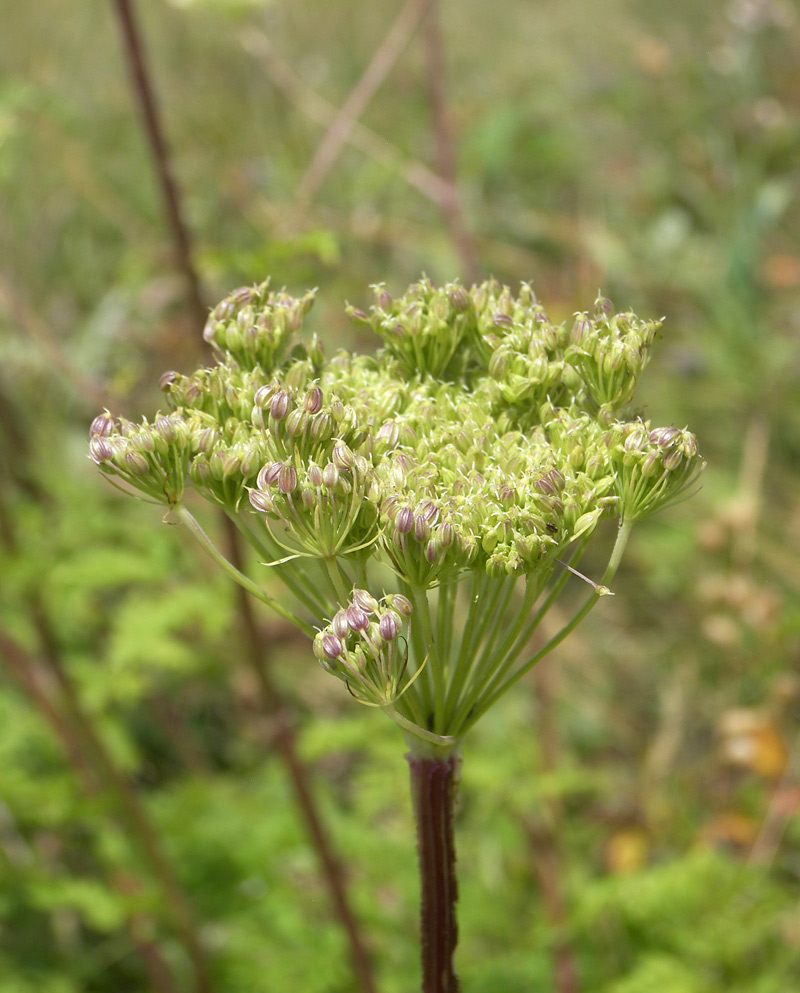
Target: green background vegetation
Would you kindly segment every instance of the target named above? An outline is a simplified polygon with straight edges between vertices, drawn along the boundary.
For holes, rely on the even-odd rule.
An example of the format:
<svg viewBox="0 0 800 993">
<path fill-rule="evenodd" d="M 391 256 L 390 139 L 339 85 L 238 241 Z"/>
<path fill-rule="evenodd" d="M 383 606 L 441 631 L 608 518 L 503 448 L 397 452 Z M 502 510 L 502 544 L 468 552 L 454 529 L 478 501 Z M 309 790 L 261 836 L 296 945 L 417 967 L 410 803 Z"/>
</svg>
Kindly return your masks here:
<svg viewBox="0 0 800 993">
<path fill-rule="evenodd" d="M 781 0 L 625 3 L 620 0 L 445 0 L 440 7 L 463 208 L 483 276 L 531 281 L 555 320 L 591 306 L 598 287 L 619 306 L 668 320 L 637 400 L 645 417 L 694 429 L 709 464 L 700 495 L 636 530 L 614 589 L 577 633 L 487 716 L 467 741 L 458 826 L 461 884 L 460 971 L 466 993 L 556 989 L 553 964 L 566 954 L 588 993 L 788 993 L 800 972 L 800 762 L 798 755 L 800 612 L 800 236 L 797 165 L 800 148 L 800 13 Z M 116 495 L 86 458 L 87 423 L 106 399 L 128 416 L 158 407 L 157 375 L 203 356 L 197 328 L 190 328 L 153 166 L 138 118 L 112 3 L 10 2 L 3 9 L 0 92 L 0 628 L 25 654 L 28 676 L 49 695 L 54 657 L 77 688 L 81 707 L 145 803 L 194 906 L 219 991 L 342 993 L 354 989 L 348 959 L 242 657 L 232 589 L 161 511 Z M 137 6 L 208 302 L 268 274 L 294 292 L 321 287 L 309 322 L 329 347 L 373 348 L 344 317 L 344 300 L 364 307 L 372 281 L 398 293 L 424 270 L 438 283 L 464 271 L 440 207 L 407 181 L 411 165 L 436 159 L 424 47 L 415 35 L 360 120 L 383 140 L 384 162 L 348 145 L 308 205 L 296 194 L 325 130 L 307 116 L 303 87 L 341 107 L 401 7 L 399 2 L 144 0 Z M 180 979 L 188 970 L 151 875 L 115 817 L 115 796 L 88 785 L 11 665 L 0 667 L 0 993 L 149 990 L 125 924 L 138 913 L 154 923 L 153 938 Z M 259 616 L 277 680 L 294 705 L 300 740 L 374 953 L 381 993 L 409 993 L 417 982 L 415 853 L 402 742 L 393 724 L 358 706 L 317 665 L 307 644 L 268 615 Z"/>
</svg>

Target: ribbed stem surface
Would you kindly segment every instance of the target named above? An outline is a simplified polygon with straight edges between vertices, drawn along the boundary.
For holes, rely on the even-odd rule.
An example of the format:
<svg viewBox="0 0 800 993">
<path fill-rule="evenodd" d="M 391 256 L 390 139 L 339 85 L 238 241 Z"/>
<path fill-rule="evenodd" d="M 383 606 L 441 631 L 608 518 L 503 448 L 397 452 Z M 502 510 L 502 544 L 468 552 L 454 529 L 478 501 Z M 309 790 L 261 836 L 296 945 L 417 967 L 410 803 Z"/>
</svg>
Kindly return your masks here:
<svg viewBox="0 0 800 993">
<path fill-rule="evenodd" d="M 457 902 L 456 860 L 453 825 L 454 805 L 461 758 L 454 754 L 442 758 L 409 754 L 407 758 L 410 766 L 412 796 L 416 821 L 421 884 L 421 907 L 422 993 L 460 993 L 460 983 L 454 969 L 454 958 L 458 935 L 456 912 Z"/>
</svg>

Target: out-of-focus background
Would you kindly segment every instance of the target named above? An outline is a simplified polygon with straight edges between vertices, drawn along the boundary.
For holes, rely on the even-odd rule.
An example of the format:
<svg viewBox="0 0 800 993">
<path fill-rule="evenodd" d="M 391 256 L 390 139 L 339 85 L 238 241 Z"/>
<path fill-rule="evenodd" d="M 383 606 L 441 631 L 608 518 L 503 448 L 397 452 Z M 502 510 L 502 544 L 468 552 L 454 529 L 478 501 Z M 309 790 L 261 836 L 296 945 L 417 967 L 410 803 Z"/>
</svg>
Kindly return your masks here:
<svg viewBox="0 0 800 993">
<path fill-rule="evenodd" d="M 441 0 L 427 22 L 415 0 L 140 0 L 133 7 L 171 158 L 204 305 L 265 276 L 295 292 L 321 288 L 309 322 L 328 347 L 373 348 L 344 317 L 344 300 L 365 307 L 372 282 L 398 293 L 415 278 L 530 280 L 554 319 L 591 306 L 598 290 L 644 316 L 666 316 L 664 337 L 640 386 L 639 410 L 656 423 L 692 427 L 709 464 L 698 497 L 637 528 L 614 589 L 579 631 L 484 719 L 467 742 L 458 826 L 461 882 L 459 965 L 466 993 L 789 993 L 800 974 L 800 597 L 800 9 L 791 1 Z M 192 907 L 217 992 L 349 993 L 354 988 L 345 940 L 333 916 L 240 646 L 233 590 L 157 509 L 116 495 L 85 456 L 88 421 L 105 405 L 133 417 L 159 407 L 158 375 L 207 361 L 137 102 L 116 2 L 3 4 L 0 69 L 0 993 L 112 993 L 190 988 L 192 970 L 154 867 L 131 820 L 143 810 Z M 316 664 L 307 644 L 259 613 L 275 679 L 294 708 L 298 745 L 346 871 L 383 993 L 409 993 L 417 982 L 415 851 L 401 741 L 394 725 L 353 702 Z"/>
</svg>

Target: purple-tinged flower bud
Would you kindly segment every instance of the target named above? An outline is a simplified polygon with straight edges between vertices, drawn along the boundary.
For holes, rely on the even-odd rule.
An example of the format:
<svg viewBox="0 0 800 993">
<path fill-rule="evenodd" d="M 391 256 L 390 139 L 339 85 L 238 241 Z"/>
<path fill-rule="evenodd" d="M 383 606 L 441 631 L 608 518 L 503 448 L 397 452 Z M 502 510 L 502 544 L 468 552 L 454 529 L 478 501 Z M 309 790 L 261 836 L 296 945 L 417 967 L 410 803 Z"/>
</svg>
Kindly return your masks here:
<svg viewBox="0 0 800 993">
<path fill-rule="evenodd" d="M 398 533 L 403 534 L 407 534 L 414 528 L 415 522 L 414 514 L 410 507 L 406 506 L 398 511 L 395 517 L 395 528 Z"/>
<path fill-rule="evenodd" d="M 125 463 L 128 470 L 133 474 L 139 476 L 147 475 L 150 469 L 148 461 L 140 452 L 131 451 L 126 453 L 125 458 Z"/>
<path fill-rule="evenodd" d="M 306 431 L 309 423 L 309 414 L 301 408 L 297 408 L 291 412 L 286 419 L 285 428 L 288 435 L 292 437 L 298 437 Z"/>
<path fill-rule="evenodd" d="M 145 429 L 138 433 L 136 439 L 136 443 L 142 452 L 152 453 L 155 449 L 155 440 L 152 434 L 149 430 Z"/>
<path fill-rule="evenodd" d="M 209 455 L 216 445 L 218 440 L 218 434 L 216 429 L 212 427 L 207 427 L 200 432 L 195 438 L 194 446 L 197 451 Z"/>
<path fill-rule="evenodd" d="M 90 453 L 94 462 L 99 465 L 112 460 L 114 453 L 114 449 L 111 443 L 108 442 L 105 437 L 96 435 L 90 439 Z"/>
<path fill-rule="evenodd" d="M 286 418 L 290 408 L 290 395 L 284 390 L 279 390 L 274 396 L 270 404 L 270 414 L 273 419 L 280 422 Z"/>
<path fill-rule="evenodd" d="M 318 386 L 311 389 L 306 396 L 304 402 L 305 410 L 312 415 L 318 413 L 322 406 L 323 400 L 323 393 L 321 388 Z"/>
<path fill-rule="evenodd" d="M 293 493 L 297 487 L 298 479 L 296 470 L 293 465 L 285 464 L 280 470 L 278 477 L 278 488 L 280 492 L 287 495 Z"/>
<path fill-rule="evenodd" d="M 493 315 L 492 321 L 495 326 L 506 327 L 513 327 L 513 321 L 511 316 L 501 313 L 497 313 Z"/>
<path fill-rule="evenodd" d="M 391 309 L 393 302 L 392 296 L 385 288 L 381 288 L 377 297 L 377 301 L 380 308 L 385 311 L 389 311 Z"/>
<path fill-rule="evenodd" d="M 435 525 L 439 519 L 440 515 L 440 511 L 438 507 L 434 502 L 429 500 L 422 503 L 417 507 L 416 514 L 424 519 L 428 524 Z"/>
<path fill-rule="evenodd" d="M 343 403 L 339 398 L 334 397 L 329 405 L 329 409 L 331 416 L 336 423 L 340 423 L 343 419 L 345 414 L 345 408 Z"/>
<path fill-rule="evenodd" d="M 635 428 L 626 436 L 624 443 L 624 448 L 626 452 L 633 452 L 643 450 L 645 445 L 646 440 L 643 428 Z"/>
<path fill-rule="evenodd" d="M 159 378 L 158 385 L 161 390 L 165 392 L 169 392 L 171 388 L 180 377 L 180 374 L 174 371 L 167 371 Z"/>
<path fill-rule="evenodd" d="M 354 603 L 368 614 L 372 614 L 377 610 L 379 605 L 377 600 L 368 591 L 360 589 L 354 589 L 352 599 Z"/>
<path fill-rule="evenodd" d="M 271 496 L 267 493 L 260 490 L 249 490 L 249 502 L 254 509 L 259 512 L 269 514 L 274 512 L 274 502 Z"/>
<path fill-rule="evenodd" d="M 324 481 L 323 478 L 323 472 L 320 466 L 313 463 L 309 466 L 308 473 L 308 478 L 311 485 L 317 488 L 322 487 Z"/>
<path fill-rule="evenodd" d="M 260 471 L 257 477 L 257 485 L 260 490 L 265 490 L 277 483 L 281 470 L 284 468 L 285 462 L 266 463 Z"/>
<path fill-rule="evenodd" d="M 369 626 L 369 614 L 354 603 L 347 607 L 345 612 L 348 624 L 351 630 L 358 632 L 363 632 L 367 630 Z"/>
<path fill-rule="evenodd" d="M 663 462 L 664 468 L 668 471 L 673 471 L 681 465 L 683 461 L 683 453 L 678 449 L 674 449 L 667 453 Z"/>
<path fill-rule="evenodd" d="M 417 515 L 414 520 L 414 536 L 418 542 L 423 543 L 427 541 L 430 535 L 430 526 L 425 518 Z"/>
<path fill-rule="evenodd" d="M 427 542 L 424 553 L 427 562 L 432 565 L 436 563 L 442 557 L 443 552 L 435 538 L 433 538 Z"/>
<path fill-rule="evenodd" d="M 445 550 L 451 546 L 455 538 L 455 530 L 452 524 L 448 521 L 443 521 L 437 528 L 435 534 L 435 539 L 439 548 Z"/>
<path fill-rule="evenodd" d="M 322 647 L 325 657 L 330 660 L 334 660 L 340 657 L 344 651 L 344 646 L 339 637 L 332 633 L 324 633 L 322 637 Z"/>
<path fill-rule="evenodd" d="M 333 618 L 330 626 L 333 633 L 343 640 L 346 639 L 350 631 L 345 609 L 340 609 Z"/>
<path fill-rule="evenodd" d="M 387 605 L 394 609 L 404 618 L 410 618 L 413 612 L 413 608 L 411 602 L 403 594 L 391 594 L 385 598 Z"/>
<path fill-rule="evenodd" d="M 386 642 L 394 641 L 398 636 L 402 628 L 402 621 L 399 615 L 394 611 L 390 610 L 381 617 L 379 624 L 379 632 L 382 639 Z"/>
<path fill-rule="evenodd" d="M 107 437 L 113 433 L 115 425 L 112 417 L 107 410 L 104 414 L 97 415 L 92 422 L 90 428 L 90 437 Z"/>
<path fill-rule="evenodd" d="M 395 447 L 399 439 L 399 427 L 395 421 L 386 421 L 376 433 L 376 440 L 385 442 L 389 448 Z"/>
<path fill-rule="evenodd" d="M 340 478 L 339 470 L 333 462 L 327 463 L 323 470 L 323 485 L 329 490 L 335 489 Z"/>
<path fill-rule="evenodd" d="M 544 476 L 534 482 L 535 487 L 542 493 L 549 496 L 554 496 L 556 492 L 555 486 L 547 476 Z"/>
<path fill-rule="evenodd" d="M 303 506 L 307 509 L 312 509 L 315 505 L 317 501 L 316 495 L 313 489 L 305 487 L 301 491 L 300 496 Z"/>
<path fill-rule="evenodd" d="M 450 289 L 448 298 L 451 308 L 458 313 L 466 312 L 470 307 L 471 302 L 469 294 L 465 288 L 459 284 L 455 284 Z"/>
<path fill-rule="evenodd" d="M 650 432 L 649 437 L 650 442 L 657 445 L 663 449 L 668 448 L 675 443 L 681 434 L 680 429 L 673 427 L 661 427 L 655 429 Z"/>
<path fill-rule="evenodd" d="M 355 321 L 366 324 L 369 323 L 369 315 L 362 310 L 348 305 L 347 312 L 348 316 L 352 318 Z"/>
<path fill-rule="evenodd" d="M 517 493 L 515 488 L 506 482 L 501 487 L 499 495 L 500 502 L 506 507 L 511 506 L 516 501 Z"/>
<path fill-rule="evenodd" d="M 161 416 L 157 418 L 155 422 L 155 429 L 164 440 L 169 443 L 173 443 L 177 437 L 177 432 L 173 421 L 169 418 Z"/>
<path fill-rule="evenodd" d="M 263 410 L 269 405 L 276 394 L 276 389 L 274 385 L 264 385 L 257 390 L 254 396 L 254 404 L 259 408 Z"/>
<path fill-rule="evenodd" d="M 355 455 L 346 443 L 340 441 L 334 447 L 332 455 L 332 460 L 335 466 L 341 470 L 346 471 L 350 471 L 354 467 L 355 461 Z"/>
</svg>

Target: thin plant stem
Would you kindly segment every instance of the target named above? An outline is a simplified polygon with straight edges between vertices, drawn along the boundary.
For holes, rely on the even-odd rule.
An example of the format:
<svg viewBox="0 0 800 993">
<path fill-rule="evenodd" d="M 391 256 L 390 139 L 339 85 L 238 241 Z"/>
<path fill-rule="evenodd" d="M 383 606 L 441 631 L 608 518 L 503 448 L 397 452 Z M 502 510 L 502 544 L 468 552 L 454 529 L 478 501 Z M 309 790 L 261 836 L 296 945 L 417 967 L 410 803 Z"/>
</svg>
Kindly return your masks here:
<svg viewBox="0 0 800 993">
<path fill-rule="evenodd" d="M 274 728 L 274 742 L 288 773 L 298 807 L 321 865 L 324 877 L 337 917 L 347 936 L 353 967 L 363 993 L 375 993 L 376 988 L 369 953 L 362 935 L 362 930 L 351 907 L 342 866 L 317 806 L 311 787 L 311 773 L 298 754 L 294 726 L 282 695 L 271 675 L 269 660 L 264 641 L 260 634 L 248 595 L 243 586 L 237 586 L 239 616 L 242 624 L 247 662 L 256 679 L 264 712 L 271 718 Z M 228 518 L 228 550 L 232 564 L 241 573 L 245 568 L 235 522 Z"/>
<path fill-rule="evenodd" d="M 311 201 L 339 156 L 350 132 L 393 67 L 433 0 L 407 0 L 381 43 L 376 50 L 369 64 L 326 133 L 297 189 L 296 200 L 302 207 Z"/>
<path fill-rule="evenodd" d="M 456 858 L 453 823 L 455 799 L 460 770 L 460 756 L 455 752 L 443 755 L 425 754 L 417 746 L 407 755 L 410 771 L 411 789 L 417 833 L 421 891 L 421 917 L 422 993 L 460 993 L 460 983 L 455 971 L 454 958 L 458 939 Z"/>
<path fill-rule="evenodd" d="M 139 106 L 145 133 L 155 165 L 174 248 L 176 264 L 185 281 L 188 305 L 193 324 L 198 328 L 204 327 L 208 312 L 203 297 L 200 281 L 193 261 L 189 233 L 183 217 L 180 194 L 172 172 L 167 144 L 157 106 L 155 91 L 147 65 L 142 39 L 134 13 L 132 0 L 115 0 L 125 53 L 129 66 L 134 93 Z"/>
<path fill-rule="evenodd" d="M 265 33 L 254 30 L 250 24 L 242 37 L 242 44 L 251 54 L 262 61 L 271 81 L 284 92 L 295 108 L 323 127 L 330 128 L 338 118 L 339 110 L 307 84 L 273 48 Z M 354 122 L 345 138 L 346 143 L 403 178 L 408 185 L 437 205 L 441 205 L 450 194 L 446 182 L 419 160 L 410 158 L 387 138 L 370 129 L 361 122 Z"/>
<path fill-rule="evenodd" d="M 323 601 L 320 597 L 320 589 L 318 584 L 315 585 L 308 573 L 308 560 L 306 559 L 306 569 L 296 569 L 293 562 L 287 562 L 275 567 L 279 572 L 282 581 L 302 605 L 310 610 L 313 616 L 320 617 L 327 616 L 331 609 L 331 601 Z M 225 514 L 235 525 L 242 536 L 259 556 L 263 556 L 266 562 L 280 557 L 281 551 L 277 546 L 273 547 L 268 544 L 268 533 L 264 528 L 262 534 L 256 534 L 243 515 L 237 513 Z"/>
<path fill-rule="evenodd" d="M 182 505 L 175 505 L 174 512 L 187 527 L 192 536 L 208 554 L 234 581 L 285 619 L 289 621 L 310 637 L 314 636 L 314 629 L 260 587 L 242 572 L 235 568 L 232 564 L 219 550 L 187 508 Z"/>
<path fill-rule="evenodd" d="M 434 0 L 427 12 L 422 27 L 427 66 L 427 79 L 435 145 L 436 170 L 446 182 L 446 193 L 441 202 L 451 241 L 458 254 L 464 278 L 472 282 L 478 282 L 480 274 L 477 248 L 465 221 L 462 202 L 458 186 L 456 150 L 451 117 L 447 102 L 446 83 L 445 48 L 440 22 L 438 0 Z"/>
</svg>

